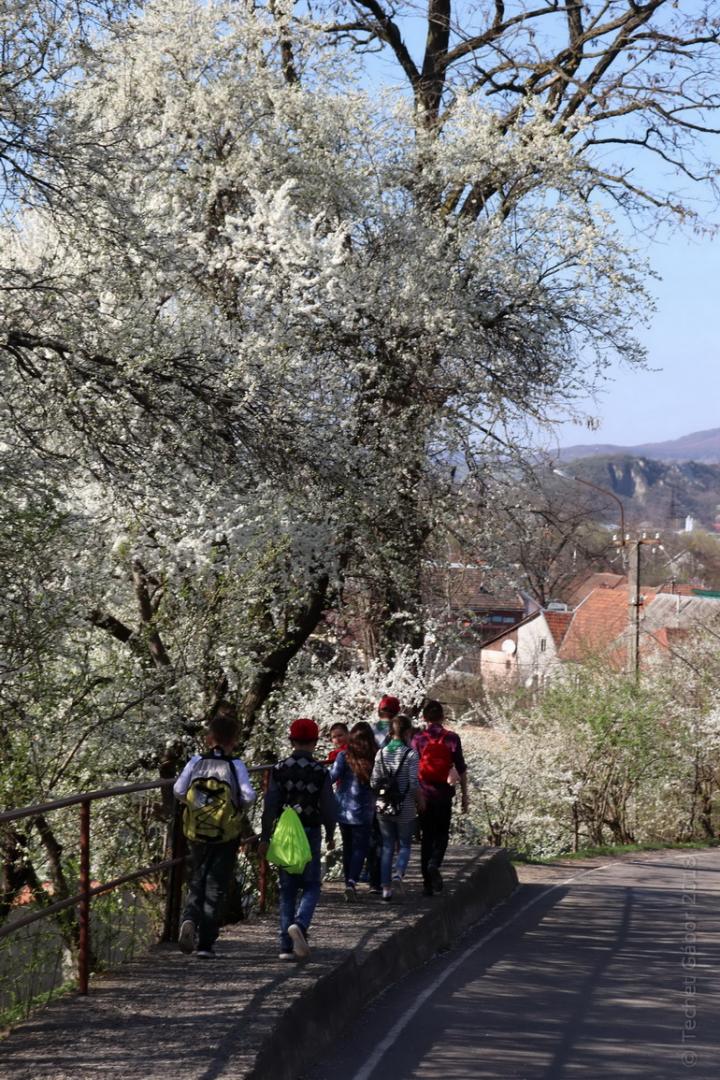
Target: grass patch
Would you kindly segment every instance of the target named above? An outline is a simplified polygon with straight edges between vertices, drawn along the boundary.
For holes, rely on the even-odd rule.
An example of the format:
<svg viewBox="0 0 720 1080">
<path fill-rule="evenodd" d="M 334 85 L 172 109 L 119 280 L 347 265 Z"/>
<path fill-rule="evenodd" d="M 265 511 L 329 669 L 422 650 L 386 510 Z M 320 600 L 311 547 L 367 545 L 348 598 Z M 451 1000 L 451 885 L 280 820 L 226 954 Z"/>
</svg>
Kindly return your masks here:
<svg viewBox="0 0 720 1080">
<path fill-rule="evenodd" d="M 31 1012 L 47 1005 L 56 998 L 77 991 L 77 980 L 71 980 L 33 997 L 20 1002 L 14 1006 L 0 1012 L 0 1038 L 7 1036 L 10 1032 L 12 1026 L 28 1018 Z"/>
<path fill-rule="evenodd" d="M 553 856 L 545 857 L 534 857 L 522 852 L 510 851 L 512 862 L 519 865 L 550 865 L 559 859 L 573 861 L 601 857 L 617 857 L 627 854 L 668 850 L 695 850 L 716 847 L 720 844 L 720 839 L 708 839 L 707 840 L 682 842 L 659 841 L 621 845 L 604 845 L 579 849 L 578 851 L 560 852 Z"/>
</svg>

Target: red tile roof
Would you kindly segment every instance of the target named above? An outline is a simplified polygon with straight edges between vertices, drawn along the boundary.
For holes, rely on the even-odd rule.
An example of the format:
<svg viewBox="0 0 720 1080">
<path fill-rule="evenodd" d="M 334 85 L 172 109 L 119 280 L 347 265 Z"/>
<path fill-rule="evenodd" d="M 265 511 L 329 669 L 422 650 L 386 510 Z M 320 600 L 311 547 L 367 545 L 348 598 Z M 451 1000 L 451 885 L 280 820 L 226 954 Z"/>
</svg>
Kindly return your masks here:
<svg viewBox="0 0 720 1080">
<path fill-rule="evenodd" d="M 561 645 L 573 618 L 573 612 L 564 612 L 544 611 L 543 614 L 557 648 Z"/>
<path fill-rule="evenodd" d="M 598 588 L 609 589 L 614 589 L 627 584 L 628 578 L 624 575 L 606 572 L 594 572 L 578 580 L 571 588 L 568 600 L 573 607 L 578 605 L 589 596 L 592 591 Z"/>
<path fill-rule="evenodd" d="M 677 627 L 663 626 L 659 630 L 647 634 L 645 640 L 649 640 L 653 641 L 661 648 L 667 651 L 670 651 L 684 640 L 690 633 L 690 629 L 686 627 Z"/>
<path fill-rule="evenodd" d="M 517 592 L 495 594 L 488 592 L 486 586 L 487 572 L 483 567 L 470 564 L 452 563 L 441 565 L 436 563 L 424 571 L 424 588 L 427 603 L 433 604 L 440 601 L 454 610 L 466 610 L 480 614 L 503 611 L 521 616 L 525 610 L 524 602 Z"/>
<path fill-rule="evenodd" d="M 596 588 L 575 610 L 570 626 L 558 651 L 559 659 L 581 661 L 609 654 L 612 645 L 628 626 L 628 586 L 618 585 L 612 588 Z M 654 599 L 655 591 L 651 589 L 643 589 L 646 607 Z"/>
</svg>

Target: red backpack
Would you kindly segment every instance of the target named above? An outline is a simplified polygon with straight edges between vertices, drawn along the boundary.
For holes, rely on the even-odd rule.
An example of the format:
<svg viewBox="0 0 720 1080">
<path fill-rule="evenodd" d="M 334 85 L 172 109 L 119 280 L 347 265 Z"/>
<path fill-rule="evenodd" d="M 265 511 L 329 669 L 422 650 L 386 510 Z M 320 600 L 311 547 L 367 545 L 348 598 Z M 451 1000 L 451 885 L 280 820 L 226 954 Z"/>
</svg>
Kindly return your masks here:
<svg viewBox="0 0 720 1080">
<path fill-rule="evenodd" d="M 446 741 L 446 733 L 444 732 L 437 738 L 430 738 L 422 751 L 419 766 L 419 778 L 422 783 L 437 784 L 447 783 L 450 770 L 453 764 L 453 754 Z"/>
</svg>

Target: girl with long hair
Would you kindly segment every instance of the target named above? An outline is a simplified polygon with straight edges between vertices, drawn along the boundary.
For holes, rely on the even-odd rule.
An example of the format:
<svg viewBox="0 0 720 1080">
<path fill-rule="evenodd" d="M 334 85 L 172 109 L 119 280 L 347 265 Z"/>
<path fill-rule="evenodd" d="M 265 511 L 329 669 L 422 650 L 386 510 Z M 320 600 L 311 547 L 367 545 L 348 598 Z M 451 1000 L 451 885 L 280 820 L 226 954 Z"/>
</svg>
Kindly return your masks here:
<svg viewBox="0 0 720 1080">
<path fill-rule="evenodd" d="M 330 776 L 335 785 L 335 795 L 338 806 L 338 822 L 342 838 L 343 852 L 343 868 L 345 883 L 345 898 L 349 903 L 357 899 L 356 885 L 361 873 L 368 851 L 374 814 L 374 800 L 370 785 L 376 750 L 375 738 L 371 726 L 362 720 L 351 728 L 346 748 L 340 752 L 330 768 Z"/>
</svg>

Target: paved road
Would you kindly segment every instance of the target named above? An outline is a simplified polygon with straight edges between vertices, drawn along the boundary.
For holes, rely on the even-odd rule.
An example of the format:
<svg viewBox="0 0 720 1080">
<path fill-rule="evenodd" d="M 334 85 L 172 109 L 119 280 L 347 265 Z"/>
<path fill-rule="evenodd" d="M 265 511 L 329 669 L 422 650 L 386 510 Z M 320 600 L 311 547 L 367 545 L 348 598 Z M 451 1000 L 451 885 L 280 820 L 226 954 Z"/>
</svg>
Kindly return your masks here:
<svg viewBox="0 0 720 1080">
<path fill-rule="evenodd" d="M 514 897 L 451 952 L 389 991 L 338 1044 L 337 1053 L 318 1064 L 305 1080 L 603 1080 L 720 1080 L 720 850 L 649 853 L 579 871 L 572 881 L 524 884 Z"/>
</svg>

